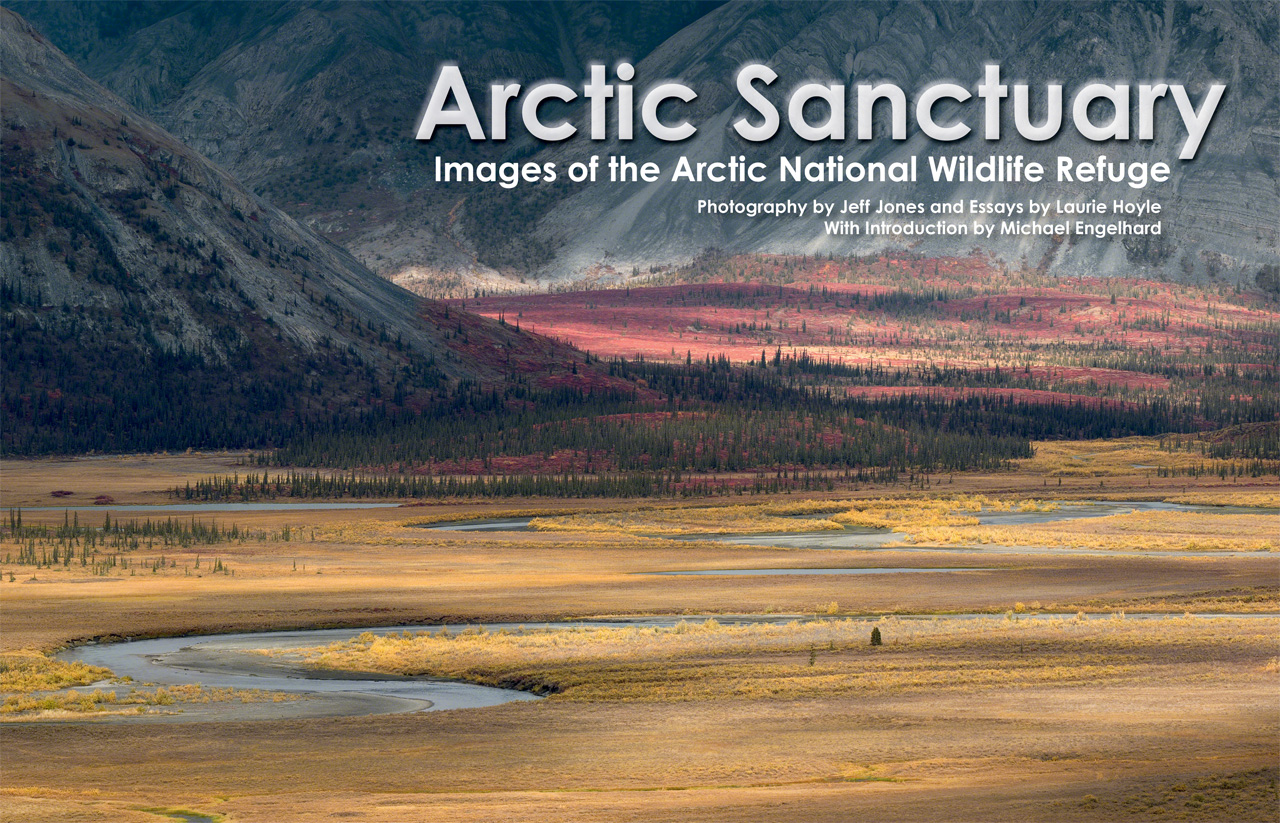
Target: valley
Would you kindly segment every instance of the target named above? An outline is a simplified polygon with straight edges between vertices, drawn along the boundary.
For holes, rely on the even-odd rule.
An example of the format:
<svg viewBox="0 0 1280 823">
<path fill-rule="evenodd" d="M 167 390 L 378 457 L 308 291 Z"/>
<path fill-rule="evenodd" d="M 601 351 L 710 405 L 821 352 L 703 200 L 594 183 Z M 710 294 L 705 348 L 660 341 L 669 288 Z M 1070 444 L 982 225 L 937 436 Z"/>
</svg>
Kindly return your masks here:
<svg viewBox="0 0 1280 823">
<path fill-rule="evenodd" d="M 0 821 L 664 821 L 1274 821 L 1280 658 L 1280 277 L 1276 263 L 1275 21 L 1249 3 L 912 3 L 103 3 L 18 0 L 1 9 L 0 442 Z M 1098 108 L 1081 104 L 1053 146 L 1022 137 L 1047 65 L 1072 93 L 1115 66 L 1111 85 L 1083 89 L 1123 118 L 1119 77 L 1168 80 L 1142 89 L 1138 137 L 1091 138 Z M 726 81 L 738 66 L 815 80 L 791 103 L 862 94 L 857 141 L 823 147 L 814 106 L 788 106 L 788 127 L 758 146 L 751 131 L 789 89 L 756 87 L 748 112 Z M 1023 96 L 1004 142 L 950 144 L 928 129 L 978 129 L 962 108 L 922 95 L 912 133 L 897 130 L 900 95 L 946 75 L 999 103 L 1001 69 Z M 479 100 L 488 81 L 496 90 L 483 141 L 446 98 Z M 585 186 L 559 173 L 598 165 L 618 178 Z"/>
<path fill-rule="evenodd" d="M 903 484 L 864 484 L 857 491 L 686 500 L 527 499 L 422 502 L 381 498 L 392 506 L 346 509 L 340 499 L 294 498 L 268 509 L 191 508 L 169 515 L 173 488 L 239 473 L 248 453 L 3 462 L 0 506 L 24 508 L 16 541 L 12 521 L 1 546 L 7 766 L 17 778 L 2 793 L 6 820 L 154 819 L 151 808 L 181 808 L 227 820 L 306 820 L 351 809 L 370 821 L 443 813 L 461 820 L 591 818 L 682 814 L 737 821 L 792 808 L 782 819 L 842 820 L 852 809 L 877 819 L 924 820 L 940 801 L 963 817 L 1083 821 L 1153 809 L 1233 820 L 1266 820 L 1275 794 L 1275 478 L 1224 480 L 1210 473 L 1151 486 L 1144 472 L 1122 462 L 1100 466 L 1108 487 L 1040 453 L 1008 471 L 957 475 L 954 485 L 908 491 Z M 341 697 L 342 680 L 290 684 L 291 694 L 243 691 L 272 679 L 216 677 L 204 685 L 100 684 L 103 674 L 50 667 L 32 700 L 23 696 L 13 666 L 75 641 L 180 636 L 182 683 L 199 683 L 225 662 L 260 672 L 381 679 L 388 694 L 407 694 L 402 678 L 436 677 L 520 690 L 543 699 L 470 709 L 404 713 L 402 698 Z M 988 544 L 974 529 L 1121 535 L 1128 549 L 1046 551 Z M 240 635 L 249 652 L 217 651 L 220 640 L 206 634 L 349 626 L 308 648 L 306 632 L 272 640 L 270 635 Z M 1263 505 L 1262 509 L 1173 507 L 1153 519 L 1128 512 L 1168 498 Z M 1181 518 L 1209 518 L 1212 533 L 1236 530 L 1257 544 L 1204 553 L 1203 526 Z M 883 532 L 880 542 L 823 545 L 790 539 Z M 1081 443 L 1079 454 L 1121 453 L 1135 444 Z M 1042 474 L 1050 464 L 1067 471 L 1046 495 Z M 38 544 L 35 564 L 14 562 L 22 546 Z M 910 569 L 979 569 L 958 574 L 905 574 Z M 139 527 L 172 519 L 177 526 L 148 534 Z M 331 710 L 403 713 L 324 717 Z M 721 573 L 736 568 L 767 570 L 746 577 Z"/>
</svg>

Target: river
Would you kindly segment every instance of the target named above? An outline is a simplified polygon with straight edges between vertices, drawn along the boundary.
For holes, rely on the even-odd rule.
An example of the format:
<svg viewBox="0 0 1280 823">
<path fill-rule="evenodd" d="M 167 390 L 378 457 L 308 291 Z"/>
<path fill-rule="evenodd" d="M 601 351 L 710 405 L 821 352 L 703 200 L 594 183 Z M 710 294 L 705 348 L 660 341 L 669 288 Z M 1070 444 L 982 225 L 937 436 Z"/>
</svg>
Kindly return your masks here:
<svg viewBox="0 0 1280 823">
<path fill-rule="evenodd" d="M 283 693 L 300 699 L 243 703 L 238 700 L 185 705 L 180 713 L 138 716 L 126 719 L 156 722 L 234 721 L 365 715 L 480 708 L 539 698 L 527 692 L 454 681 L 311 669 L 286 659 L 262 655 L 259 651 L 321 646 L 352 639 L 366 632 L 381 635 L 423 631 L 437 632 L 447 626 L 437 624 L 364 628 L 326 629 L 161 638 L 78 646 L 59 653 L 58 658 L 110 668 L 118 677 L 131 677 L 134 683 L 114 687 L 124 690 L 144 684 L 162 686 L 197 684 L 207 689 L 231 688 Z M 608 618 L 552 623 L 483 623 L 487 631 L 568 630 L 591 628 L 666 627 L 713 618 L 723 624 L 785 623 L 790 621 L 824 619 L 813 615 L 742 614 L 734 615 L 692 615 Z M 951 615 L 897 615 L 896 620 L 981 619 L 996 615 L 975 613 Z M 1280 621 L 1280 614 L 1217 614 L 1198 615 L 1206 619 L 1226 617 Z M 1019 620 L 1044 620 L 1073 617 L 1068 614 L 1024 614 Z M 1170 614 L 1128 614 L 1128 620 L 1166 619 Z M 871 625 L 881 619 L 877 616 L 847 618 Z M 1108 620 L 1111 614 L 1095 614 L 1085 619 Z M 104 683 L 78 689 L 82 691 L 110 687 Z M 449 631 L 461 631 L 468 626 L 450 625 Z"/>
</svg>

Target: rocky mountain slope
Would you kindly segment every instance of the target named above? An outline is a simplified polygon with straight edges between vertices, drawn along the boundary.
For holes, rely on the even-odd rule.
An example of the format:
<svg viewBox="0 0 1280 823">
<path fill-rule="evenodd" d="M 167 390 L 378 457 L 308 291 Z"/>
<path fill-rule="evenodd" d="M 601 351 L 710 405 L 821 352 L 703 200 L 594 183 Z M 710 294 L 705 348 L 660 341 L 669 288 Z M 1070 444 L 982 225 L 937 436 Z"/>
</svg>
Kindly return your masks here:
<svg viewBox="0 0 1280 823">
<path fill-rule="evenodd" d="M 551 260 L 551 245 L 528 236 L 527 226 L 559 192 L 532 192 L 520 197 L 490 187 L 467 189 L 434 186 L 431 175 L 435 154 L 486 159 L 530 153 L 538 148 L 526 138 L 503 145 L 472 144 L 456 132 L 427 146 L 414 141 L 416 122 L 439 63 L 456 61 L 481 90 L 492 78 L 579 77 L 589 59 L 641 58 L 673 33 L 718 4 L 705 2 L 463 3 L 365 3 L 177 2 L 130 4 L 128 15 L 99 3 L 17 3 L 13 5 L 103 84 L 291 215 L 348 250 L 374 271 L 432 294 L 466 295 L 464 284 L 500 289 L 518 287 L 518 276 Z"/>
<path fill-rule="evenodd" d="M 765 162 L 773 178 L 779 155 L 820 161 L 835 153 L 848 161 L 891 162 L 919 158 L 920 183 L 643 184 L 584 188 L 559 204 L 539 225 L 540 237 L 559 240 L 560 255 L 547 273 L 566 277 L 604 259 L 621 272 L 659 260 L 682 260 L 694 249 L 716 247 L 739 251 L 864 253 L 891 245 L 927 254 L 964 254 L 974 247 L 1015 265 L 1044 266 L 1061 274 L 1164 275 L 1177 279 L 1226 278 L 1251 281 L 1262 266 L 1280 261 L 1280 38 L 1276 4 L 1101 2 L 902 3 L 869 2 L 853 4 L 730 4 L 714 11 L 668 40 L 637 68 L 643 77 L 679 77 L 700 95 L 686 110 L 693 122 L 706 124 L 693 139 L 675 145 L 568 146 L 560 156 L 620 150 L 671 169 L 679 155 L 710 162 L 738 153 Z M 806 80 L 843 83 L 893 82 L 909 94 L 941 78 L 974 89 L 988 63 L 999 63 L 1004 83 L 1026 82 L 1042 116 L 1045 82 L 1063 82 L 1065 101 L 1085 83 L 1186 82 L 1195 101 L 1213 81 L 1229 85 L 1209 133 L 1194 160 L 1177 159 L 1186 134 L 1171 101 L 1158 120 L 1155 141 L 1088 142 L 1073 130 L 1069 108 L 1059 137 L 1039 143 L 1023 140 L 1013 127 L 1011 98 L 1005 101 L 1001 141 L 984 141 L 975 134 L 953 144 L 932 141 L 913 127 L 908 139 L 808 143 L 786 129 L 784 95 Z M 1162 206 L 1163 236 L 1116 239 L 1002 237 L 887 241 L 882 238 L 827 236 L 820 220 L 779 220 L 697 216 L 694 205 L 701 198 L 742 201 L 880 199 L 904 201 L 1136 201 L 1149 198 Z M 1044 184 L 933 183 L 926 172 L 928 158 L 973 154 L 980 161 L 993 155 L 1021 155 L 1051 170 Z M 784 114 L 780 135 L 764 144 L 745 143 L 729 126 L 744 114 L 757 118 L 732 88 L 737 67 L 748 61 L 768 64 L 780 75 L 769 95 Z M 1058 154 L 1090 162 L 1102 154 L 1120 162 L 1167 162 L 1174 172 L 1171 181 L 1136 191 L 1125 183 L 1057 183 L 1053 174 Z M 940 121 L 963 115 L 976 133 L 983 126 L 981 109 L 963 111 L 939 105 Z"/>
<path fill-rule="evenodd" d="M 266 444 L 300 421 L 329 419 L 390 400 L 420 402 L 462 380 L 489 382 L 582 355 L 491 321 L 458 314 L 389 283 L 245 188 L 232 177 L 89 78 L 18 16 L 0 8 L 0 94 L 3 98 L 3 228 L 0 232 L 4 437 L 6 452 Z"/>
<path fill-rule="evenodd" d="M 1276 3 L 1168 2 L 869 2 L 852 3 L 523 3 L 337 4 L 205 3 L 141 4 L 122 16 L 97 4 L 18 3 L 54 40 L 84 62 L 91 74 L 300 220 L 342 245 L 376 272 L 435 294 L 520 287 L 521 279 L 555 281 L 685 260 L 707 247 L 738 251 L 865 253 L 890 241 L 825 235 L 821 221 L 720 218 L 695 214 L 696 200 L 891 198 L 897 200 L 1153 199 L 1163 206 L 1164 235 L 1120 240 L 999 237 L 892 242 L 926 254 L 965 254 L 976 248 L 1015 265 L 1042 266 L 1061 273 L 1162 275 L 1182 279 L 1250 280 L 1262 266 L 1279 262 L 1276 220 L 1280 207 L 1280 53 Z M 777 97 L 806 80 L 896 83 L 910 94 L 939 78 L 973 87 L 987 62 L 1001 63 L 1005 82 L 1028 82 L 1037 101 L 1046 81 L 1065 83 L 1067 96 L 1086 82 L 1186 81 L 1197 100 L 1210 81 L 1229 85 L 1204 145 L 1193 162 L 1176 160 L 1183 136 L 1172 104 L 1158 123 L 1157 140 L 1093 144 L 1070 132 L 1041 144 L 1021 140 L 932 142 L 915 133 L 907 140 L 810 144 L 785 132 L 766 144 L 744 144 L 729 125 L 748 110 L 731 88 L 735 70 L 748 61 L 767 63 L 779 74 Z M 1014 154 L 1051 165 L 1056 156 L 1171 163 L 1175 177 L 1141 192 L 1119 184 L 732 184 L 544 185 L 519 187 L 436 185 L 430 175 L 433 158 L 559 160 L 620 151 L 671 168 L 678 155 L 714 161 L 739 152 L 775 165 L 779 155 L 889 162 L 917 156 L 923 170 L 930 156 Z M 700 134 L 681 144 L 602 144 L 580 139 L 548 148 L 518 137 L 502 144 L 470 143 L 454 128 L 424 147 L 411 139 L 420 108 L 439 63 L 456 60 L 477 90 L 494 79 L 578 78 L 585 63 L 638 58 L 638 81 L 677 77 L 700 94 L 688 111 Z"/>
</svg>

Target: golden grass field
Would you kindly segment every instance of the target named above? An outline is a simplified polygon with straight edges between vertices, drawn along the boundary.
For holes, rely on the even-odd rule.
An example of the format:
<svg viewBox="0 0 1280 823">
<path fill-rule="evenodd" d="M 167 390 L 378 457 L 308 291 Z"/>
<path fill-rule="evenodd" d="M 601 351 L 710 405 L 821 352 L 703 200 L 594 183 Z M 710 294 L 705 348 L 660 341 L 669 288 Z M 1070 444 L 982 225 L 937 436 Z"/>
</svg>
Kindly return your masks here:
<svg viewBox="0 0 1280 823">
<path fill-rule="evenodd" d="M 1127 619 L 1120 612 L 1106 619 L 1072 618 L 1034 619 L 1013 613 L 985 618 L 881 619 L 869 627 L 866 621 L 842 619 L 755 625 L 722 625 L 713 619 L 665 628 L 634 627 L 486 632 L 482 629 L 359 636 L 351 641 L 274 653 L 297 657 L 319 668 L 460 679 L 499 686 L 519 684 L 559 701 L 660 703 L 738 698 L 785 699 L 972 691 L 990 688 L 1141 682 L 1151 664 L 1182 660 L 1185 649 L 1216 633 L 1229 632 L 1235 653 L 1250 656 L 1262 671 L 1280 667 L 1280 638 L 1269 621 L 1168 617 L 1159 621 Z M 881 632 L 883 646 L 869 645 L 871 627 Z"/>
<path fill-rule="evenodd" d="M 241 722 L 24 721 L 37 714 L 92 719 L 103 706 L 14 707 L 2 725 L 4 768 L 0 821 L 163 820 L 157 809 L 187 809 L 236 821 L 597 820 L 785 821 L 1274 820 L 1280 728 L 1280 646 L 1271 620 L 1186 618 L 1183 612 L 1280 612 L 1274 515 L 1165 513 L 1040 524 L 1026 544 L 969 521 L 975 507 L 1036 510 L 1069 499 L 1147 499 L 1263 505 L 1280 498 L 1275 480 L 1160 479 L 1144 473 L 1051 477 L 1050 444 L 1039 444 L 1037 456 L 1014 473 L 956 477 L 927 490 L 878 487 L 779 500 L 466 502 L 373 510 L 197 515 L 255 536 L 208 546 L 139 545 L 126 567 L 0 565 L 0 683 L 5 697 L 35 701 L 101 674 L 49 662 L 48 651 L 81 639 L 337 625 L 362 626 L 641 614 L 698 615 L 680 629 L 391 636 L 305 652 L 325 665 L 456 677 L 539 688 L 548 699 L 477 710 L 352 718 Z M 103 493 L 122 503 L 167 501 L 164 490 L 202 476 L 236 471 L 237 454 L 24 461 L 0 463 L 0 506 L 86 505 Z M 781 549 L 675 537 L 832 527 L 843 522 L 884 526 L 949 546 L 1000 544 L 1165 550 L 1172 556 Z M 958 574 L 658 577 L 657 571 L 832 566 L 949 566 L 986 569 Z M 420 528 L 421 523 L 501 516 L 539 516 L 544 528 L 525 532 L 446 532 Z M 821 615 L 821 622 L 746 626 L 706 623 L 706 614 L 763 613 Z M 180 710 L 182 701 L 255 699 L 242 695 L 169 691 L 144 710 Z M 869 646 L 870 616 L 938 613 L 932 620 L 879 619 L 885 645 Z M 1130 616 L 1035 621 L 1027 613 L 1079 611 Z M 1212 544 L 1234 550 L 1228 557 L 1177 556 Z M 24 522 L 63 522 L 54 512 L 24 514 Z M 947 618 L 953 612 L 988 612 L 978 620 Z M 1167 612 L 1162 620 L 1136 620 L 1141 611 Z M 157 691 L 138 683 L 139 701 Z"/>
<path fill-rule="evenodd" d="M 1193 512 L 1135 512 L 1126 514 L 1030 526 L 997 527 L 972 525 L 912 527 L 908 529 L 910 542 L 928 545 L 982 545 L 1029 546 L 1126 551 L 1158 550 L 1163 551 L 1189 551 L 1275 552 L 1280 548 L 1276 515 L 1242 514 L 1205 514 Z"/>
</svg>

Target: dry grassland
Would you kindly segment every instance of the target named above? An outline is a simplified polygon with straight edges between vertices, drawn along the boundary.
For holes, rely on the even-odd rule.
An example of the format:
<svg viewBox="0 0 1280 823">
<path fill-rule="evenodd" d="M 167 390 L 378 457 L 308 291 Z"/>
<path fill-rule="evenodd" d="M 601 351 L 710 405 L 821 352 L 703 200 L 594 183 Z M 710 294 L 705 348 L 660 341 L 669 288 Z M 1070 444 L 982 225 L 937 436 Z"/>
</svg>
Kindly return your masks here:
<svg viewBox="0 0 1280 823">
<path fill-rule="evenodd" d="M 0 506 L 91 506 L 99 495 L 108 495 L 118 504 L 158 504 L 172 502 L 167 493 L 168 489 L 195 479 L 233 472 L 246 455 L 238 452 L 175 455 L 162 454 L 148 455 L 91 456 L 0 461 Z M 50 496 L 53 491 L 68 491 L 71 495 L 54 498 Z"/>
<path fill-rule="evenodd" d="M 887 529 L 902 533 L 908 543 L 926 545 L 984 546 L 988 545 L 1136 551 L 1147 550 L 1268 552 L 1280 549 L 1280 511 L 1274 514 L 1174 512 L 1138 512 L 1104 517 L 1012 526 L 979 525 L 979 512 L 1053 513 L 1061 507 L 1054 501 L 1000 499 L 982 495 L 931 498 L 800 501 L 790 506 L 766 503 L 711 507 L 656 508 L 617 513 L 589 513 L 533 519 L 531 527 L 540 531 L 650 535 L 800 533 L 839 530 L 846 526 Z M 825 517 L 797 517 L 802 514 L 825 514 Z"/>
<path fill-rule="evenodd" d="M 1017 461 L 1019 471 L 1052 478 L 1139 478 L 1152 475 L 1159 469 L 1178 471 L 1202 467 L 1215 474 L 1221 467 L 1230 467 L 1233 461 L 1210 458 L 1192 450 L 1162 448 L 1160 439 L 1155 437 L 1128 437 L 1104 440 L 1066 441 L 1041 441 L 1034 444 L 1035 454 L 1032 458 Z M 1232 502 L 1237 505 L 1280 505 L 1280 498 L 1273 487 L 1250 503 Z"/>
<path fill-rule="evenodd" d="M 1233 514 L 1159 511 L 1135 513 L 1010 527 L 963 525 L 909 527 L 909 540 L 917 544 L 978 546 L 991 544 L 1007 546 L 1035 546 L 1078 549 L 1121 550 L 1273 552 L 1280 548 L 1280 514 Z"/>
<path fill-rule="evenodd" d="M 535 691 L 555 700 L 653 702 L 739 698 L 784 699 L 954 691 L 1038 685 L 1081 685 L 1134 680 L 1154 665 L 1183 664 L 1183 677 L 1204 675 L 1193 666 L 1213 643 L 1229 642 L 1234 659 L 1248 659 L 1259 669 L 1280 673 L 1280 639 L 1271 620 L 1203 620 L 1191 617 L 1147 621 L 1127 620 L 1119 615 L 1106 619 L 1027 619 L 1011 613 L 1001 618 L 916 620 L 884 619 L 874 625 L 884 645 L 872 646 L 866 621 L 835 620 L 775 625 L 725 626 L 711 620 L 668 628 L 587 628 L 563 631 L 486 632 L 481 629 L 381 636 L 368 634 L 323 648 L 288 652 L 319 668 L 443 677 Z"/>
<path fill-rule="evenodd" d="M 806 698 L 745 698 L 660 702 L 546 700 L 482 710 L 371 718 L 146 727 L 123 724 L 30 724 L 6 729 L 6 759 L 21 777 L 6 784 L 5 817 L 14 820 L 126 819 L 129 808 L 172 805 L 227 815 L 228 821 L 285 823 L 334 819 L 369 821 L 671 821 L 1045 821 L 1152 820 L 1148 807 L 1161 803 L 1173 820 L 1273 821 L 1274 773 L 1274 748 L 1277 732 L 1276 673 L 1258 665 L 1258 648 L 1211 642 L 1144 653 L 1124 678 L 1086 683 L 999 684 Z M 1236 633 L 1230 628 L 1209 627 L 1225 641 Z M 1238 787 L 1210 793 L 1203 786 L 1227 784 Z M 1194 793 L 1208 801 L 1189 808 Z"/>
<path fill-rule="evenodd" d="M 349 542 L 236 543 L 211 547 L 138 551 L 141 570 L 116 568 L 106 575 L 91 575 L 76 562 L 64 567 L 1 566 L 0 640 L 6 649 L 49 648 L 80 639 L 205 633 L 332 625 L 358 626 L 503 620 L 524 621 L 615 614 L 822 613 L 855 614 L 1005 611 L 1021 601 L 1049 610 L 1138 608 L 1135 599 L 1166 600 L 1174 610 L 1245 603 L 1250 611 L 1276 608 L 1276 562 L 1265 554 L 1229 558 L 1121 557 L 984 555 L 964 552 L 807 551 L 605 534 L 441 532 L 371 520 L 358 511 L 342 529 Z M 990 570 L 950 574 L 767 576 L 659 576 L 654 572 L 732 568 L 832 567 L 976 567 Z M 215 558 L 233 573 L 207 573 Z M 163 555 L 166 562 L 159 569 L 149 561 Z"/>
<path fill-rule="evenodd" d="M 709 507 L 686 507 L 656 508 L 624 512 L 605 512 L 578 514 L 569 516 L 545 516 L 534 518 L 530 523 L 530 528 L 541 531 L 652 535 L 719 534 L 738 534 L 784 532 L 811 532 L 842 529 L 841 524 L 825 519 L 800 518 L 796 515 L 838 511 L 844 506 L 838 502 L 812 501 L 798 501 L 790 505 L 773 503 L 728 505 Z"/>
<path fill-rule="evenodd" d="M 1275 509 L 1280 509 L 1280 491 L 1261 489 L 1244 489 L 1225 487 L 1206 488 L 1188 492 L 1169 494 L 1163 497 L 1164 502 L 1193 505 L 1263 507 Z"/>
<path fill-rule="evenodd" d="M 846 526 L 905 530 L 909 527 L 977 525 L 977 513 L 984 511 L 1051 512 L 1060 508 L 1056 502 L 1031 499 L 1011 500 L 977 495 L 851 499 L 830 498 L 779 502 L 775 501 L 708 506 L 652 506 L 620 512 L 595 512 L 533 518 L 529 527 L 541 531 L 669 536 L 780 533 L 803 533 L 841 530 Z"/>
</svg>

